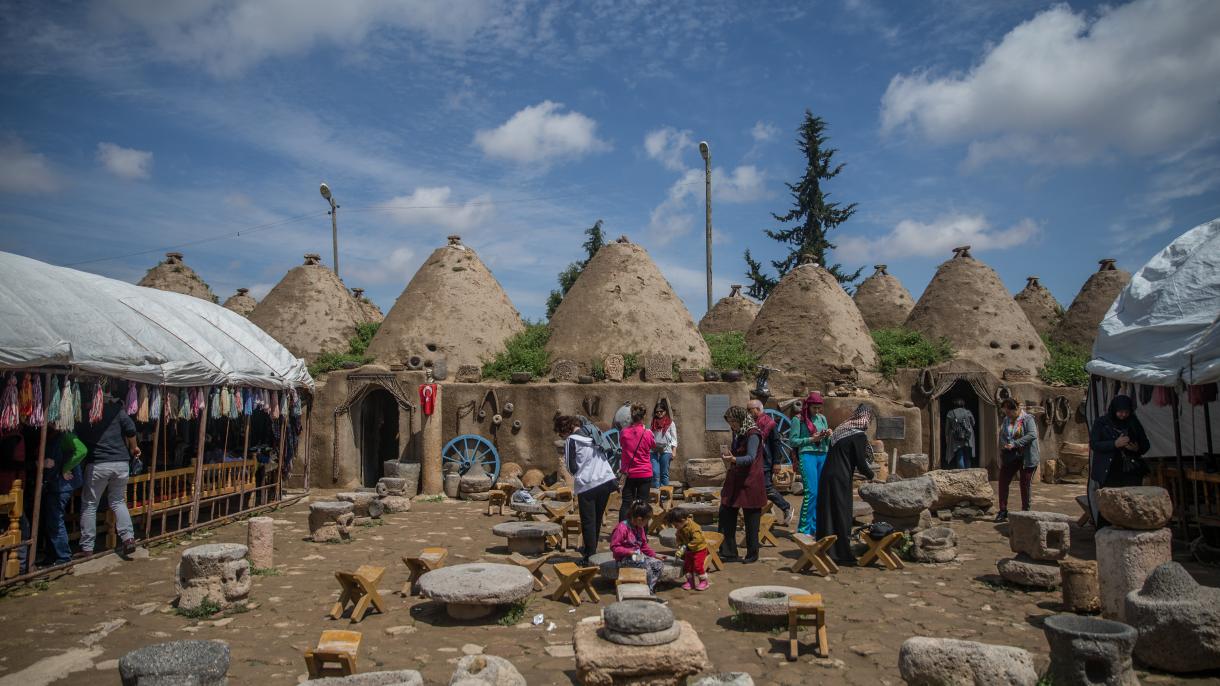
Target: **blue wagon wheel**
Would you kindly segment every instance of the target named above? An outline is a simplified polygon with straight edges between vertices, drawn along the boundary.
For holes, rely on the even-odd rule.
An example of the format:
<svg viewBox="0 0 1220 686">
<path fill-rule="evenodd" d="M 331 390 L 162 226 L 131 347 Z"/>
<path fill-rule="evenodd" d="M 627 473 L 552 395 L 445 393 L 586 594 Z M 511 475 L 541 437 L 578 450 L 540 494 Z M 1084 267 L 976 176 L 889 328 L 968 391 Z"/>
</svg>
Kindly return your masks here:
<svg viewBox="0 0 1220 686">
<path fill-rule="evenodd" d="M 491 476 L 493 483 L 498 479 L 501 463 L 500 457 L 494 445 L 487 439 L 482 436 L 473 434 L 458 435 L 446 444 L 442 450 L 443 466 L 456 463 L 458 472 L 464 475 L 475 462 L 479 463 L 487 474 Z"/>
<path fill-rule="evenodd" d="M 780 432 L 781 454 L 779 464 L 790 465 L 793 463 L 792 457 L 793 451 L 788 441 L 789 431 L 791 424 L 791 419 L 786 415 L 774 409 L 768 409 L 764 411 L 776 422 L 776 430 Z"/>
</svg>

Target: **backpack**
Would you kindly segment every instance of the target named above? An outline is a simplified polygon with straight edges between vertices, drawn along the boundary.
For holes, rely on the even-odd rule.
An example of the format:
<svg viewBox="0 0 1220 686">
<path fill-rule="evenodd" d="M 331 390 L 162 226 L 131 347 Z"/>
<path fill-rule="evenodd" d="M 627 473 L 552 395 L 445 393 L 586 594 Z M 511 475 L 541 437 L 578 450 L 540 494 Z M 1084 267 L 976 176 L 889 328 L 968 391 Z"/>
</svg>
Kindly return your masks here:
<svg viewBox="0 0 1220 686">
<path fill-rule="evenodd" d="M 955 441 L 963 443 L 968 442 L 971 438 L 973 434 L 973 430 L 967 421 L 965 413 L 958 413 L 948 417 L 950 422 L 949 427 L 949 434 Z"/>
<path fill-rule="evenodd" d="M 595 450 L 599 451 L 605 459 L 613 465 L 617 465 L 621 454 L 621 447 L 618 441 L 612 437 L 600 431 L 588 418 L 581 416 L 582 427 L 581 431 L 592 440 Z"/>
</svg>

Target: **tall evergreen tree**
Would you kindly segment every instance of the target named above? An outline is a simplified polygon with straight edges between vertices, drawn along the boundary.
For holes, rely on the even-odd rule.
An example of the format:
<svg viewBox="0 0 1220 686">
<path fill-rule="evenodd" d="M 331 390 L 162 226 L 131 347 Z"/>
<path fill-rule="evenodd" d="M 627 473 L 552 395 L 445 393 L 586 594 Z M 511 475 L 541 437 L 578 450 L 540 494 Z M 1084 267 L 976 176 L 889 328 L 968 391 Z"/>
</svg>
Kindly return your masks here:
<svg viewBox="0 0 1220 686">
<path fill-rule="evenodd" d="M 605 243 L 602 226 L 604 221 L 600 219 L 583 232 L 587 238 L 582 245 L 586 254 L 585 259 L 571 263 L 558 275 L 559 289 L 551 291 L 547 303 L 547 318 L 552 317 L 566 294 L 573 286 L 587 264 Z"/>
<path fill-rule="evenodd" d="M 786 226 L 776 230 L 764 229 L 767 236 L 789 247 L 788 253 L 783 259 L 770 261 L 777 274 L 773 277 L 767 274 L 747 249 L 744 255 L 748 270 L 749 295 L 760 300 L 765 299 L 781 278 L 798 263 L 802 255 L 809 254 L 817 264 L 827 268 L 845 287 L 852 284 L 860 275 L 862 267 L 850 273 L 845 273 L 841 265 L 827 263 L 828 252 L 836 247 L 828 238 L 828 233 L 853 215 L 857 206 L 855 202 L 844 206 L 828 200 L 829 194 L 823 191 L 823 183 L 837 176 L 845 165 L 832 162 L 837 149 L 827 147 L 826 121 L 806 110 L 803 122 L 798 131 L 798 146 L 808 162 L 803 177 L 796 183 L 786 183 L 794 200 L 792 209 L 784 214 L 772 214 L 773 218 Z"/>
</svg>

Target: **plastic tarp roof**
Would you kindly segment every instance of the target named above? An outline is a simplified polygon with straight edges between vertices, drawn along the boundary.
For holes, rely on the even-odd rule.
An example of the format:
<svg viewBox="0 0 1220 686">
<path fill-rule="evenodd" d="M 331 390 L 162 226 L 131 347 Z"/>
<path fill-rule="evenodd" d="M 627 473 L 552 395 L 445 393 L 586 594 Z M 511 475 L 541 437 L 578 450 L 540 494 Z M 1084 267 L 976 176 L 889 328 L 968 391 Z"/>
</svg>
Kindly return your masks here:
<svg viewBox="0 0 1220 686">
<path fill-rule="evenodd" d="M 191 296 L 152 289 L 11 254 L 0 252 L 0 368 L 69 367 L 76 371 L 168 386 L 248 386 L 275 389 L 314 386 L 305 363 L 244 317 L 222 307 Z"/>
<path fill-rule="evenodd" d="M 1220 381 L 1220 219 L 1215 219 L 1190 230 L 1172 242 L 1138 271 L 1107 312 L 1094 345 L 1092 358 L 1085 368 L 1092 374 L 1137 384 L 1172 386 L 1178 383 L 1199 384 Z"/>
</svg>

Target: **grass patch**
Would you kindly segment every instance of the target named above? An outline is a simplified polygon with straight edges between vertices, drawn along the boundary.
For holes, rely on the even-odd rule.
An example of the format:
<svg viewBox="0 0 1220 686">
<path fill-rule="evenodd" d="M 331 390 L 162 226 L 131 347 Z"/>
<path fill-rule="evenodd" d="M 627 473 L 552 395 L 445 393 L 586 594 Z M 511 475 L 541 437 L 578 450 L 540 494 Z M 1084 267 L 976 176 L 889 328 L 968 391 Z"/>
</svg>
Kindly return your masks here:
<svg viewBox="0 0 1220 686">
<path fill-rule="evenodd" d="M 624 371 L 623 376 L 624 380 L 632 378 L 641 368 L 640 353 L 623 353 L 624 363 Z"/>
<path fill-rule="evenodd" d="M 550 333 L 549 327 L 545 323 L 527 321 L 525 330 L 515 335 L 506 342 L 506 349 L 493 359 L 483 365 L 482 372 L 483 379 L 493 379 L 508 381 L 513 373 L 530 373 L 537 377 L 544 377 L 548 369 L 548 356 L 545 349 Z"/>
<path fill-rule="evenodd" d="M 180 607 L 175 609 L 175 613 L 180 616 L 196 620 L 209 618 L 215 615 L 221 611 L 220 605 L 209 599 L 205 599 L 197 608 L 188 610 Z"/>
<path fill-rule="evenodd" d="M 252 568 L 251 573 L 255 576 L 261 576 L 270 577 L 281 576 L 282 572 L 277 568 L 271 567 L 269 568 Z"/>
<path fill-rule="evenodd" d="M 371 518 L 366 522 L 361 523 L 360 526 L 366 528 L 371 528 L 383 526 L 384 522 L 380 519 Z"/>
<path fill-rule="evenodd" d="M 379 322 L 358 324 L 356 333 L 348 342 L 348 351 L 341 353 L 322 353 L 313 364 L 309 365 L 309 373 L 315 377 L 351 364 L 360 365 L 371 363 L 374 359 L 366 354 L 368 346 L 380 326 Z"/>
<path fill-rule="evenodd" d="M 50 587 L 50 582 L 44 579 L 35 581 L 31 584 L 34 590 L 42 592 L 43 591 L 47 591 Z"/>
<path fill-rule="evenodd" d="M 437 503 L 442 502 L 446 500 L 445 496 L 441 494 L 429 496 L 423 496 L 414 499 L 419 502 L 430 503 Z"/>
<path fill-rule="evenodd" d="M 728 332 L 722 333 L 702 334 L 710 350 L 712 369 L 722 371 L 740 370 L 747 376 L 753 376 L 756 372 L 759 362 L 759 356 L 749 350 L 746 345 L 744 332 Z"/>
<path fill-rule="evenodd" d="M 527 612 L 530 602 L 530 598 L 526 598 L 521 600 L 516 601 L 508 606 L 504 613 L 497 621 L 499 625 L 509 627 L 514 626 L 523 620 Z"/>
<path fill-rule="evenodd" d="M 879 361 L 877 370 L 886 380 L 893 380 L 899 368 L 919 368 L 928 367 L 951 359 L 955 352 L 950 342 L 944 337 L 932 341 L 920 333 L 900 328 L 875 330 L 871 332 Z"/>
<path fill-rule="evenodd" d="M 1045 383 L 1049 385 L 1061 385 L 1073 387 L 1086 387 L 1089 380 L 1089 374 L 1084 367 L 1090 358 L 1090 354 L 1088 350 L 1081 346 L 1065 343 L 1054 342 L 1047 336 L 1043 334 L 1042 339 L 1050 354 L 1050 358 L 1045 367 L 1039 368 L 1038 377 Z"/>
</svg>

